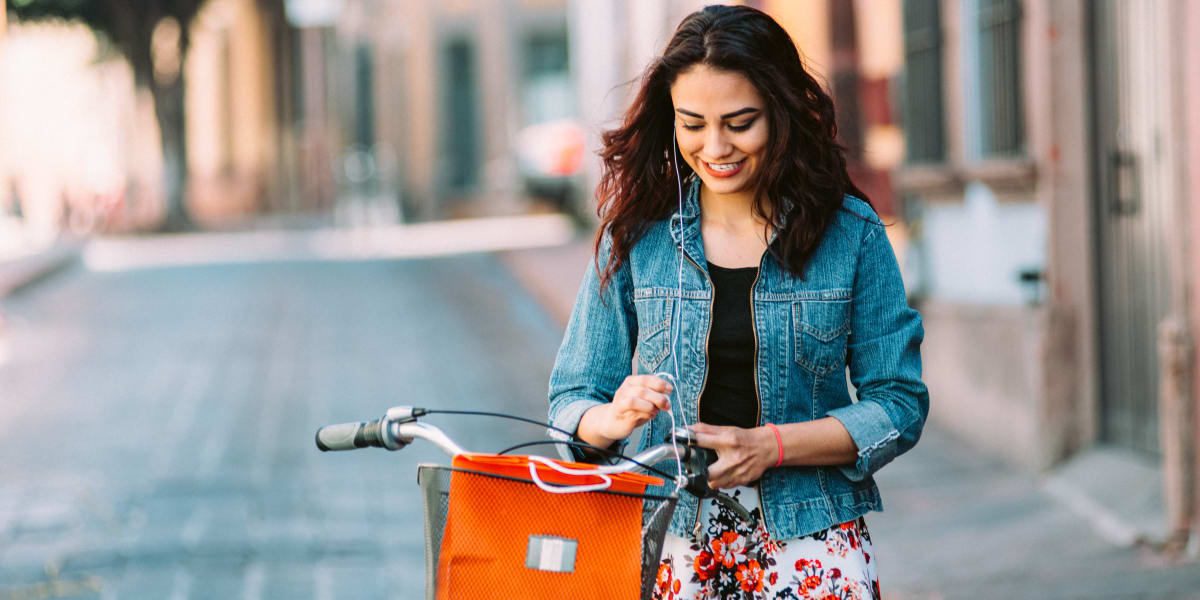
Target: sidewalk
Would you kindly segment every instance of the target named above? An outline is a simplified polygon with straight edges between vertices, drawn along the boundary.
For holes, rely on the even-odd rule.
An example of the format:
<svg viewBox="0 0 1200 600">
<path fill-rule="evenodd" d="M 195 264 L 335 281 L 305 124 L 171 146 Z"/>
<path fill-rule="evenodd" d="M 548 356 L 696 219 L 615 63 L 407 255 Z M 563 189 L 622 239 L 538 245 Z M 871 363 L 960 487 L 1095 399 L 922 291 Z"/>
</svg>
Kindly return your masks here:
<svg viewBox="0 0 1200 600">
<path fill-rule="evenodd" d="M 1094 528 L 1091 520 L 1060 502 L 1047 487 L 1047 479 L 1017 469 L 985 455 L 932 426 L 926 426 L 920 444 L 876 475 L 887 510 L 868 516 L 879 560 L 880 582 L 888 599 L 940 598 L 1200 598 L 1200 566 L 1193 562 L 1172 562 L 1146 547 L 1114 544 Z M 565 325 L 591 249 L 589 239 L 558 247 L 508 251 L 500 255 L 516 276 L 561 325 Z"/>
</svg>

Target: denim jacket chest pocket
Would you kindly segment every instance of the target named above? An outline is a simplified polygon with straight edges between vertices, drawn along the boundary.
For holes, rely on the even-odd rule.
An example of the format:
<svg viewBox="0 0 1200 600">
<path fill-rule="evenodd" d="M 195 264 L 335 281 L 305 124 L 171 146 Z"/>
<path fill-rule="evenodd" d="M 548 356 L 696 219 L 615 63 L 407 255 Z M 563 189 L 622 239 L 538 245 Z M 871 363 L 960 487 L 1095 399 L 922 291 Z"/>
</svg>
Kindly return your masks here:
<svg viewBox="0 0 1200 600">
<path fill-rule="evenodd" d="M 644 372 L 652 373 L 656 371 L 670 354 L 671 328 L 675 298 L 669 294 L 675 290 L 667 290 L 663 288 L 640 288 L 634 290 L 634 304 L 638 325 L 637 355 L 639 363 Z"/>
<path fill-rule="evenodd" d="M 793 301 L 792 312 L 795 362 L 819 377 L 845 366 L 847 334 L 849 330 L 851 306 L 849 291 L 833 290 L 819 293 L 817 298 Z"/>
</svg>

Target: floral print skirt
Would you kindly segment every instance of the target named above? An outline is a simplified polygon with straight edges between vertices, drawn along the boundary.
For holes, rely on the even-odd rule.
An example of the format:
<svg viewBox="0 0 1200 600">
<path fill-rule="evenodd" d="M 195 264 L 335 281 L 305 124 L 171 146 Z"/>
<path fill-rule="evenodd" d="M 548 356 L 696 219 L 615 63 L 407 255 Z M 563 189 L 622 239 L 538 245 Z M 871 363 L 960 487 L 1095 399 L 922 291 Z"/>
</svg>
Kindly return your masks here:
<svg viewBox="0 0 1200 600">
<path fill-rule="evenodd" d="M 880 593 L 869 533 L 863 517 L 806 536 L 785 540 L 771 540 L 762 525 L 744 523 L 729 510 L 710 499 L 701 503 L 701 524 L 699 540 L 667 535 L 653 596 L 654 600 L 797 599 L 843 600 L 880 599 Z M 761 520 L 759 494 L 754 487 L 740 487 L 726 491 Z"/>
</svg>

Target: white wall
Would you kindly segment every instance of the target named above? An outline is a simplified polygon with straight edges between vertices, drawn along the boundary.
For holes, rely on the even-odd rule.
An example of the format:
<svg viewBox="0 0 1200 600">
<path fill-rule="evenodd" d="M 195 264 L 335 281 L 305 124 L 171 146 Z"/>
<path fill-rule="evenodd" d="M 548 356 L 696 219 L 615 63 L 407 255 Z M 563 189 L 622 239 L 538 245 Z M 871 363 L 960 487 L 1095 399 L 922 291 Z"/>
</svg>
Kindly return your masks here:
<svg viewBox="0 0 1200 600">
<path fill-rule="evenodd" d="M 989 305 L 1017 305 L 1029 301 L 1029 291 L 1019 282 L 1018 272 L 1032 268 L 1043 269 L 1046 261 L 1046 218 L 1044 208 L 1037 203 L 1000 201 L 987 185 L 975 182 L 967 185 L 962 203 L 929 204 L 924 211 L 924 248 L 927 279 L 924 283 L 929 297 L 936 300 Z"/>
</svg>

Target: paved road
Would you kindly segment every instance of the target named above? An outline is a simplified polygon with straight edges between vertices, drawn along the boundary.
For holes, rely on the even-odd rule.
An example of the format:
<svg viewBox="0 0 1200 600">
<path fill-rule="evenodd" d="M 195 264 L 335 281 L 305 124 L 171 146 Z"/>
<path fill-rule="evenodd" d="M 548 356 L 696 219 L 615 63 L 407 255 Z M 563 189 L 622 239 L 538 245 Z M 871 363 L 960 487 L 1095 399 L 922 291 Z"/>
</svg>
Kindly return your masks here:
<svg viewBox="0 0 1200 600">
<path fill-rule="evenodd" d="M 322 424 L 376 417 L 393 404 L 495 409 L 533 416 L 544 415 L 546 382 L 560 334 L 556 326 L 491 255 L 467 255 L 451 258 L 391 261 L 183 267 L 92 273 L 78 268 L 5 301 L 6 326 L 0 349 L 0 598 L 76 597 L 127 598 L 416 598 L 424 587 L 419 494 L 415 485 L 415 463 L 440 458 L 433 449 L 322 454 L 313 447 L 313 431 Z M 430 419 L 473 447 L 488 450 L 540 433 L 538 429 L 477 418 Z"/>
<path fill-rule="evenodd" d="M 414 464 L 441 458 L 431 448 L 321 455 L 312 446 L 312 432 L 321 424 L 367 418 L 399 403 L 499 409 L 526 415 L 543 415 L 547 374 L 560 338 L 559 327 L 490 254 L 450 258 L 343 262 L 299 262 L 67 272 L 4 301 L 5 330 L 0 337 L 0 600 L 35 598 L 418 598 L 423 588 L 422 545 Z M 1146 549 L 1114 546 L 1095 534 L 1088 522 L 1047 495 L 1037 477 L 1005 467 L 928 426 L 919 446 L 878 474 L 887 512 L 869 516 L 887 598 L 1200 598 L 1200 570 L 1194 562 L 1172 562 Z M 441 418 L 433 420 L 473 447 L 493 450 L 541 432 L 492 420 Z M 527 278 L 542 277 L 563 285 L 581 271 L 573 253 L 549 250 L 506 262 Z M 146 255 L 125 265 L 165 262 Z M 135 252 L 154 253 L 156 245 L 138 243 Z"/>
</svg>

